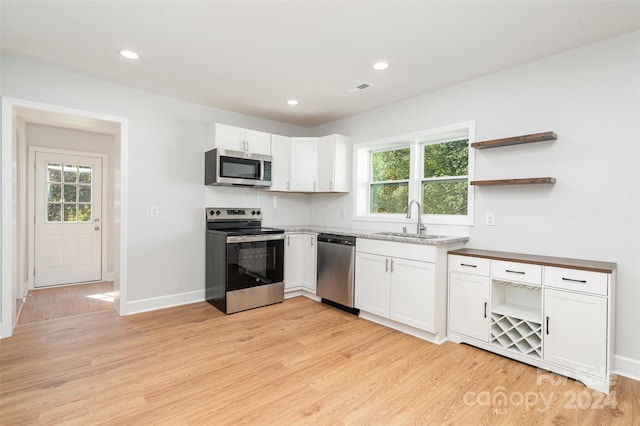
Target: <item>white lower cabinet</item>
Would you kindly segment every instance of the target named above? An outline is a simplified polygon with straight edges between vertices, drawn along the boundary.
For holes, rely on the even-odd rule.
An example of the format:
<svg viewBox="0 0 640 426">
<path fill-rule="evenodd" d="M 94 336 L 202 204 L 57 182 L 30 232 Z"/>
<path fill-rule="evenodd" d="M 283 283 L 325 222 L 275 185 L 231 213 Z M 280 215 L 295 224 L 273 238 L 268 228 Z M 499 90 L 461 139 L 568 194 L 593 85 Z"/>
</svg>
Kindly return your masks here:
<svg viewBox="0 0 640 426">
<path fill-rule="evenodd" d="M 316 287 L 316 261 L 317 255 L 316 238 L 316 234 L 304 233 L 287 233 L 285 236 L 285 248 L 284 252 L 285 262 L 284 272 L 285 292 L 304 290 L 315 295 Z"/>
<path fill-rule="evenodd" d="M 615 264 L 513 254 L 511 259 L 510 254 L 476 250 L 459 250 L 449 254 L 449 311 L 448 338 L 459 343 L 463 342 L 582 381 L 587 386 L 603 392 L 609 393 L 613 342 L 613 317 Z"/>
<path fill-rule="evenodd" d="M 552 289 L 545 289 L 544 300 L 545 317 L 544 348 L 544 359 L 562 366 L 591 374 L 605 379 L 607 370 L 607 298 Z"/>
<path fill-rule="evenodd" d="M 387 318 L 389 317 L 390 279 L 390 275 L 388 269 L 389 258 L 384 256 L 366 253 L 356 253 L 356 261 L 355 306 L 359 309 Z"/>
<path fill-rule="evenodd" d="M 490 282 L 489 277 L 480 276 L 457 272 L 451 272 L 449 278 L 449 330 L 467 336 L 472 337 L 484 342 L 489 342 L 489 312 Z"/>
<path fill-rule="evenodd" d="M 358 239 L 356 243 L 355 306 L 361 311 L 360 316 L 434 342 L 441 342 L 446 332 L 446 250 L 445 246 L 426 245 Z"/>
<path fill-rule="evenodd" d="M 390 265 L 390 288 L 389 315 L 391 319 L 435 334 L 435 300 L 436 296 L 435 283 L 435 264 L 431 263 L 398 258 L 391 258 Z"/>
</svg>

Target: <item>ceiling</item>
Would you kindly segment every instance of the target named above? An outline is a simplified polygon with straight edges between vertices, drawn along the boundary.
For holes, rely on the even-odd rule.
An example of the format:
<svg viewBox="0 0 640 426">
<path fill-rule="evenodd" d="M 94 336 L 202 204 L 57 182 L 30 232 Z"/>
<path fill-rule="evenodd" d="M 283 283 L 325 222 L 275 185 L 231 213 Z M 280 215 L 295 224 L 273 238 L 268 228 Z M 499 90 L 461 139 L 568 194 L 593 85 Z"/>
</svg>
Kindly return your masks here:
<svg viewBox="0 0 640 426">
<path fill-rule="evenodd" d="M 0 0 L 1 47 L 4 54 L 141 89 L 214 107 L 307 127 L 318 125 L 621 34 L 640 29 L 640 1 L 371 1 L 167 1 L 10 1 Z M 120 49 L 132 49 L 141 55 L 136 62 L 119 56 Z M 386 71 L 373 71 L 372 63 L 387 60 L 390 66 Z M 348 91 L 363 82 L 371 83 L 371 88 L 353 94 Z M 299 106 L 288 106 L 285 101 L 292 98 L 299 99 Z"/>
</svg>

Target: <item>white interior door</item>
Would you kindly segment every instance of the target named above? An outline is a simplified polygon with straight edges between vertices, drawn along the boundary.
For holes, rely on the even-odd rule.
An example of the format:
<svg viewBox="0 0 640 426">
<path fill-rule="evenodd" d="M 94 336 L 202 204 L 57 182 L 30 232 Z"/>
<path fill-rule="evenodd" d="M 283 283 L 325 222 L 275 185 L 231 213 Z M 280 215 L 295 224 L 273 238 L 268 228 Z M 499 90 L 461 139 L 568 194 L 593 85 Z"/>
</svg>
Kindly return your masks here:
<svg viewBox="0 0 640 426">
<path fill-rule="evenodd" d="M 40 152 L 36 152 L 35 177 L 35 225 L 34 286 L 39 287 L 102 280 L 102 225 L 101 221 L 102 205 L 102 159 L 97 157 Z"/>
</svg>

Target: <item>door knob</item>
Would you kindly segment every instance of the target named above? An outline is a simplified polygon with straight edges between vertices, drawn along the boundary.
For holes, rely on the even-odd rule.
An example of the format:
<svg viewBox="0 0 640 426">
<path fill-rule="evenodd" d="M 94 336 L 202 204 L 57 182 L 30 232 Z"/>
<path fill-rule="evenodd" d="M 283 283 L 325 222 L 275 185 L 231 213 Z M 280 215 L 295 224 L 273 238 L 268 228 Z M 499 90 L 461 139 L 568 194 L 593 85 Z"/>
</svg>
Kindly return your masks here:
<svg viewBox="0 0 640 426">
<path fill-rule="evenodd" d="M 97 224 L 94 228 L 95 232 L 96 231 L 100 230 L 100 228 Z"/>
</svg>

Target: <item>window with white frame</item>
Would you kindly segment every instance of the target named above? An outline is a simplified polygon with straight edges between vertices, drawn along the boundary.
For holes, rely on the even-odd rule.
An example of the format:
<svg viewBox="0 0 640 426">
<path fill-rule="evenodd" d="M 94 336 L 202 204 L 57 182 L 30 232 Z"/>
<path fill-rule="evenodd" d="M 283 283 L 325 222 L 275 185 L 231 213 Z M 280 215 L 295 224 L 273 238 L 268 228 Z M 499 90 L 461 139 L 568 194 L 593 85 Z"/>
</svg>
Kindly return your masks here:
<svg viewBox="0 0 640 426">
<path fill-rule="evenodd" d="M 357 218 L 365 220 L 398 221 L 406 221 L 406 215 L 409 202 L 414 199 L 420 202 L 425 221 L 430 223 L 453 224 L 472 224 L 473 210 L 473 191 L 469 191 L 469 183 L 473 168 L 473 152 L 469 148 L 470 141 L 473 140 L 474 123 L 471 122 L 356 145 L 356 185 L 355 207 Z"/>
<path fill-rule="evenodd" d="M 401 213 L 406 212 L 410 175 L 410 147 L 380 150 L 378 151 L 371 151 L 370 168 L 371 167 L 370 191 L 369 195 L 370 205 L 369 213 Z"/>
</svg>

